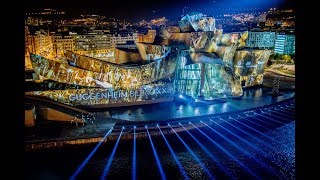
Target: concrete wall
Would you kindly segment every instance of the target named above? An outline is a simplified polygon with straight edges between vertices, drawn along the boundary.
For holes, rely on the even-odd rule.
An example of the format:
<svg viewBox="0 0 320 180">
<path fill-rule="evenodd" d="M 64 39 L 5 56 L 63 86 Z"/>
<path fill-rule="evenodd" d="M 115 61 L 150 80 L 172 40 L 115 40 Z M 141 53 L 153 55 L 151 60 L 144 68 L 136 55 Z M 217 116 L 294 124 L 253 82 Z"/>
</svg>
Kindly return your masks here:
<svg viewBox="0 0 320 180">
<path fill-rule="evenodd" d="M 25 110 L 25 127 L 33 127 L 35 124 L 35 117 L 36 119 L 35 113 L 35 109 L 33 106 L 33 109 L 29 110 Z"/>
<path fill-rule="evenodd" d="M 57 121 L 71 121 L 73 120 L 75 122 L 83 123 L 82 119 L 75 118 L 75 117 L 64 113 L 50 108 L 40 108 L 38 112 L 39 113 L 38 115 L 42 118 L 46 120 Z"/>
</svg>

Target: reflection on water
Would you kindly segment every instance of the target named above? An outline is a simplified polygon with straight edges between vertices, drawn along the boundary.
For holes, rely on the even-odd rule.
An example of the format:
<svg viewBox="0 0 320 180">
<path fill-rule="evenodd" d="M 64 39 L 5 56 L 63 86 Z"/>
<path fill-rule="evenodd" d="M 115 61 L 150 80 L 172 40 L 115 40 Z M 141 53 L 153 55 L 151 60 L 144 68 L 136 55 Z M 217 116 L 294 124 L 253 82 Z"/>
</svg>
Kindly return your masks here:
<svg viewBox="0 0 320 180">
<path fill-rule="evenodd" d="M 259 87 L 257 88 L 249 88 L 245 89 L 242 97 L 231 99 L 224 99 L 223 101 L 219 100 L 207 101 L 203 103 L 198 101 L 197 103 L 184 103 L 177 101 L 154 104 L 135 106 L 125 107 L 111 108 L 102 112 L 109 112 L 113 118 L 122 119 L 132 121 L 141 121 L 156 120 L 160 121 L 174 118 L 178 118 L 194 116 L 210 114 L 221 113 L 230 111 L 245 110 L 243 109 L 253 108 L 274 103 L 294 96 L 295 92 L 293 91 L 284 91 L 282 95 L 277 97 L 273 97 L 267 94 L 273 91 L 269 88 L 263 88 Z"/>
<path fill-rule="evenodd" d="M 189 132 L 184 131 L 178 133 L 180 137 L 188 146 L 193 151 L 194 155 L 189 152 L 181 141 L 175 134 L 165 135 L 165 136 L 186 174 L 190 179 L 209 179 L 208 174 L 199 164 L 200 161 L 217 179 L 225 179 L 227 176 L 209 156 L 203 150 L 196 141 L 190 138 L 190 133 L 221 163 L 232 175 L 240 179 L 249 179 L 253 177 L 239 165 L 238 161 L 243 164 L 260 177 L 267 179 L 278 179 L 278 177 L 266 168 L 262 167 L 256 160 L 244 154 L 232 145 L 219 136 L 215 135 L 212 130 L 204 126 L 201 130 L 227 151 L 235 157 L 237 161 L 233 160 L 225 153 L 218 148 L 213 144 L 196 129 L 189 130 Z M 218 122 L 225 128 L 254 145 L 257 148 L 264 152 L 263 156 L 257 151 L 236 137 L 229 134 L 219 126 L 209 125 L 214 129 L 229 139 L 235 144 L 250 153 L 256 158 L 262 161 L 286 179 L 294 179 L 295 175 L 294 159 L 295 155 L 294 150 L 294 139 L 295 125 L 293 121 L 280 126 L 271 122 L 273 127 L 268 130 L 259 129 L 265 134 L 274 137 L 278 141 L 271 141 L 245 127 L 240 125 L 233 121 L 228 122 L 250 135 L 248 135 L 237 130 L 226 123 Z M 94 145 L 84 145 L 72 146 L 54 150 L 35 152 L 27 152 L 26 157 L 25 171 L 27 179 L 44 179 L 42 178 L 66 179 L 70 177 L 73 172 L 91 151 L 94 147 Z M 160 174 L 155 161 L 152 149 L 148 138 L 140 138 L 136 140 L 136 171 L 137 179 L 160 179 Z M 132 171 L 132 154 L 133 140 L 128 140 L 122 139 L 119 143 L 113 160 L 107 175 L 108 179 L 131 179 Z M 113 141 L 102 145 L 93 156 L 78 177 L 81 179 L 98 179 L 102 174 L 108 158 L 117 143 Z M 162 136 L 152 136 L 154 147 L 157 151 L 164 172 L 169 179 L 183 179 L 184 175 L 180 171 L 178 166 L 166 144 Z M 250 124 L 251 127 L 257 129 L 260 127 Z M 199 160 L 193 159 L 195 155 Z"/>
</svg>

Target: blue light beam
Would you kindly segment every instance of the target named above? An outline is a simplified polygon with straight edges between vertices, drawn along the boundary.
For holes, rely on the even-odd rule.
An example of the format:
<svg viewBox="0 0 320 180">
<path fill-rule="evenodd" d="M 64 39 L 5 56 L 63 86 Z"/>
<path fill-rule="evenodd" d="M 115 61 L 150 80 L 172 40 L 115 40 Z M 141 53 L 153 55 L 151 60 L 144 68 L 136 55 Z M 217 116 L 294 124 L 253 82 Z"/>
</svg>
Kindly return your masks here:
<svg viewBox="0 0 320 180">
<path fill-rule="evenodd" d="M 279 109 L 276 107 L 272 108 L 276 111 L 280 111 L 286 114 L 290 114 L 291 116 L 295 116 L 295 112 L 293 111 L 287 110 L 289 111 L 285 111 L 281 109 Z M 271 111 L 274 111 L 272 110 L 268 109 Z"/>
<path fill-rule="evenodd" d="M 210 172 L 204 165 L 200 160 L 194 153 L 191 149 L 185 142 L 177 133 L 172 127 L 170 124 L 169 125 L 173 131 L 179 139 L 187 149 L 189 152 L 194 158 L 205 172 L 206 172 L 210 179 L 215 179 L 215 178 Z"/>
<path fill-rule="evenodd" d="M 150 143 L 153 151 L 154 157 L 155 157 L 159 172 L 160 172 L 161 178 L 163 180 L 167 179 L 166 178 L 166 176 L 165 175 L 161 164 L 156 150 L 155 148 L 149 132 L 147 126 L 144 127 L 146 128 Z"/>
<path fill-rule="evenodd" d="M 193 124 L 194 123 L 188 122 L 192 125 L 203 135 L 212 143 L 221 150 L 227 155 L 240 165 L 245 170 L 252 176 L 256 178 L 257 179 L 262 179 L 249 168 L 240 161 L 229 152 L 210 137 L 205 133 Z"/>
<path fill-rule="evenodd" d="M 275 107 L 274 106 L 272 111 L 271 108 L 265 110 L 272 112 L 275 112 L 280 114 L 291 118 L 295 116 L 295 113 L 293 112 L 286 111 L 279 109 Z"/>
<path fill-rule="evenodd" d="M 170 151 L 170 152 L 172 155 L 178 166 L 180 171 L 185 179 L 189 179 L 189 178 L 186 173 L 177 157 L 171 146 L 167 140 L 159 126 L 157 125 L 158 128 L 166 144 Z"/>
<path fill-rule="evenodd" d="M 257 130 L 241 122 L 234 118 L 230 117 L 228 118 L 232 119 L 237 122 L 250 129 L 256 132 L 266 138 L 274 142 L 275 142 L 277 141 L 273 138 L 269 136 L 268 136 L 260 131 Z"/>
<path fill-rule="evenodd" d="M 100 146 L 105 140 L 107 137 L 111 132 L 113 128 L 111 128 L 100 141 L 87 157 L 78 168 L 70 178 L 70 180 L 72 180 L 76 179 L 76 178 L 83 169 L 84 167 L 92 157 Z"/>
<path fill-rule="evenodd" d="M 268 144 L 256 137 L 252 134 L 236 126 L 225 120 L 221 118 L 219 119 L 225 122 L 234 128 L 243 133 L 249 136 L 257 141 L 262 144 L 266 146 L 271 150 L 275 152 L 274 147 L 273 147 L 269 144 Z M 213 120 L 209 120 L 212 121 L 213 123 Z"/>
<path fill-rule="evenodd" d="M 270 128 L 265 127 L 260 124 L 258 124 L 258 123 L 248 119 L 239 115 L 237 116 L 242 119 L 243 119 L 252 123 L 252 124 L 256 124 L 255 125 L 260 127 L 266 130 L 270 130 Z"/>
<path fill-rule="evenodd" d="M 284 125 L 285 123 L 275 120 L 260 114 L 256 113 L 256 115 L 260 116 L 273 121 Z"/>
<path fill-rule="evenodd" d="M 196 138 L 181 124 L 179 123 L 185 130 L 193 139 L 201 148 L 218 166 L 225 174 L 233 179 L 235 179 L 235 177 L 230 173 L 229 172 L 220 162 L 204 145 Z"/>
<path fill-rule="evenodd" d="M 272 127 L 276 125 L 272 124 L 271 123 L 264 120 L 262 120 L 252 115 L 246 114 L 245 113 L 246 116 L 261 122 Z M 284 123 L 278 122 L 276 123 L 280 123 L 282 124 Z"/>
<path fill-rule="evenodd" d="M 267 112 L 261 111 L 261 112 L 270 116 L 271 116 L 282 119 L 286 121 L 287 121 L 291 122 L 292 120 L 292 118 L 289 119 L 278 116 L 274 114 L 269 113 Z"/>
<path fill-rule="evenodd" d="M 219 126 L 230 134 L 231 134 L 247 144 L 254 149 L 262 154 L 262 155 L 267 156 L 266 153 L 251 143 L 239 136 L 223 126 L 213 121 L 213 123 L 214 123 Z"/>
<path fill-rule="evenodd" d="M 135 134 L 136 130 L 136 126 L 134 126 L 134 130 L 133 135 L 134 135 L 133 140 L 134 138 L 133 142 L 134 140 L 133 145 L 133 153 L 132 168 L 132 180 L 136 180 L 136 132 Z"/>
<path fill-rule="evenodd" d="M 204 125 L 211 129 L 211 130 L 217 134 L 232 145 L 233 146 L 239 150 L 253 160 L 257 163 L 259 164 L 270 172 L 271 172 L 279 177 L 280 177 L 276 171 L 272 168 L 271 168 L 265 163 L 261 161 L 254 156 L 250 153 L 244 149 L 228 138 L 216 130 L 214 129 L 210 126 L 202 121 L 201 121 Z"/>
<path fill-rule="evenodd" d="M 104 180 L 107 175 L 108 172 L 111 166 L 112 162 L 113 159 L 117 148 L 122 134 L 124 128 L 122 128 L 122 129 L 117 140 L 115 145 L 109 158 L 108 157 L 108 162 L 106 166 L 100 179 L 103 180 Z"/>
<path fill-rule="evenodd" d="M 295 109 L 293 108 L 289 108 L 288 106 L 286 107 L 280 106 L 280 108 L 283 108 L 288 110 L 292 112 L 293 113 L 295 113 Z"/>
</svg>

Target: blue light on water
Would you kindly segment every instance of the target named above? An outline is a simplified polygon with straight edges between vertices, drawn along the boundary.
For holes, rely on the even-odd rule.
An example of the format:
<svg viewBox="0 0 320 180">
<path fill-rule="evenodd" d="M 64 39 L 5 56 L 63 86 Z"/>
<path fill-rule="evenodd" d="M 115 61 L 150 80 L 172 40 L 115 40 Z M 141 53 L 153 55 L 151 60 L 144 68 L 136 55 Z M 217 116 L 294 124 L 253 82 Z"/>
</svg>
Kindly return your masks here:
<svg viewBox="0 0 320 180">
<path fill-rule="evenodd" d="M 132 180 L 136 180 L 136 136 L 135 131 L 136 133 L 136 126 L 134 126 L 134 130 L 133 135 L 134 135 L 133 140 L 134 141 L 133 144 L 133 156 L 132 160 L 133 158 L 132 163 Z"/>
<path fill-rule="evenodd" d="M 286 111 L 279 109 L 275 107 L 272 108 L 275 110 L 271 110 L 271 108 L 267 109 L 263 109 L 271 112 L 274 112 L 285 116 L 291 118 L 295 115 L 295 113 L 291 111 Z"/>
<path fill-rule="evenodd" d="M 289 106 L 284 107 L 282 106 L 279 108 L 288 109 L 286 110 L 290 111 L 294 113 L 296 111 L 293 109 L 287 107 Z"/>
<path fill-rule="evenodd" d="M 269 136 L 268 136 L 260 131 L 253 128 L 241 122 L 234 118 L 230 117 L 230 119 L 232 119 L 246 127 L 256 132 L 266 138 L 272 141 L 276 142 L 277 141 L 273 138 Z"/>
<path fill-rule="evenodd" d="M 244 139 L 231 131 L 223 126 L 213 121 L 213 123 L 214 123 L 219 126 L 230 134 L 231 134 L 247 144 L 251 147 L 265 156 L 266 156 L 266 153 L 260 149 L 256 146 Z"/>
<path fill-rule="evenodd" d="M 250 153 L 244 149 L 228 138 L 216 130 L 211 127 L 207 124 L 203 122 L 201 122 L 205 125 L 210 129 L 221 137 L 228 142 L 233 146 L 240 151 L 245 154 L 253 160 L 271 172 L 279 176 L 275 171 L 275 170 L 271 168 L 265 163 L 261 161 L 254 156 Z"/>
<path fill-rule="evenodd" d="M 153 151 L 154 157 L 155 157 L 159 172 L 160 172 L 161 178 L 163 180 L 167 179 L 166 178 L 166 177 L 163 170 L 161 163 L 159 159 L 158 154 L 155 148 L 149 132 L 146 124 L 145 128 L 146 128 L 150 143 Z"/>
<path fill-rule="evenodd" d="M 266 113 L 268 112 L 261 111 L 262 113 L 267 114 L 271 116 L 279 118 L 284 120 L 289 121 L 291 122 L 292 120 L 278 116 L 274 114 Z"/>
<path fill-rule="evenodd" d="M 230 173 L 229 172 L 220 162 L 205 146 L 204 148 L 204 145 L 196 138 L 180 123 L 179 123 L 185 130 L 193 139 L 201 148 L 218 166 L 224 173 L 233 179 L 235 179 L 235 177 Z"/>
<path fill-rule="evenodd" d="M 101 180 L 104 180 L 107 175 L 112 163 L 112 161 L 113 159 L 117 148 L 122 134 L 124 128 L 122 128 L 122 129 L 117 140 L 115 145 L 109 158 L 108 157 L 108 162 L 105 168 L 101 177 Z"/>
<path fill-rule="evenodd" d="M 100 141 L 87 157 L 78 168 L 75 172 L 70 178 L 72 180 L 74 180 L 79 174 L 83 169 L 84 167 L 92 157 L 97 150 L 107 137 L 111 132 L 113 128 L 111 128 Z"/>
<path fill-rule="evenodd" d="M 253 135 L 252 134 L 247 132 L 248 131 L 245 131 L 242 129 L 236 126 L 225 120 L 221 118 L 219 119 L 225 122 L 234 128 L 243 133 L 249 136 L 257 141 L 262 144 L 266 146 L 271 150 L 274 151 L 274 147 L 273 147 L 269 144 L 266 143 L 258 138 L 257 138 Z M 212 119 L 211 121 L 213 122 Z"/>
<path fill-rule="evenodd" d="M 245 170 L 252 176 L 253 176 L 257 179 L 262 179 L 249 168 L 240 161 L 229 152 L 210 137 L 205 133 L 193 124 L 194 123 L 188 122 L 192 125 L 202 134 L 212 143 L 225 153 L 227 155 L 240 165 Z"/>
<path fill-rule="evenodd" d="M 278 123 L 284 125 L 285 123 L 272 119 L 263 115 L 261 115 L 257 113 L 254 114 L 257 115 L 261 117 L 263 117 L 270 120 Z M 259 118 L 252 117 L 254 116 L 246 115 L 251 117 L 257 119 Z M 260 119 L 260 121 L 261 121 L 261 120 Z M 269 124 L 270 124 L 270 123 L 269 122 Z"/>
<path fill-rule="evenodd" d="M 275 107 L 272 108 L 276 110 L 275 111 L 273 110 L 268 109 L 268 111 L 277 112 L 281 113 L 279 111 L 283 112 L 281 114 L 289 116 L 287 115 L 290 114 L 292 116 L 296 115 L 295 114 L 295 112 L 290 110 L 285 111 L 281 109 L 279 109 Z"/>
<path fill-rule="evenodd" d="M 188 151 L 194 158 L 202 168 L 207 174 L 208 175 L 210 179 L 215 179 L 215 178 L 210 172 L 203 164 L 200 160 L 194 153 L 191 149 L 185 142 L 177 133 L 172 127 L 173 126 L 169 125 L 173 131 L 179 139 L 187 149 Z"/>
<path fill-rule="evenodd" d="M 273 127 L 274 125 L 266 121 L 265 121 L 253 116 L 251 116 L 248 114 L 246 114 L 246 116 L 256 120 L 262 123 L 270 126 Z"/>
<path fill-rule="evenodd" d="M 255 122 L 246 118 L 239 115 L 237 116 L 242 119 L 243 119 L 252 123 L 252 124 L 256 124 L 255 125 L 260 127 L 266 130 L 270 130 L 271 129 L 264 126 L 262 126 L 262 125 Z"/>
<path fill-rule="evenodd" d="M 157 125 L 158 128 L 166 144 L 170 151 L 170 152 L 172 155 L 179 168 L 180 171 L 185 179 L 189 179 L 186 173 L 177 157 L 171 146 L 167 140 L 159 126 Z"/>
</svg>

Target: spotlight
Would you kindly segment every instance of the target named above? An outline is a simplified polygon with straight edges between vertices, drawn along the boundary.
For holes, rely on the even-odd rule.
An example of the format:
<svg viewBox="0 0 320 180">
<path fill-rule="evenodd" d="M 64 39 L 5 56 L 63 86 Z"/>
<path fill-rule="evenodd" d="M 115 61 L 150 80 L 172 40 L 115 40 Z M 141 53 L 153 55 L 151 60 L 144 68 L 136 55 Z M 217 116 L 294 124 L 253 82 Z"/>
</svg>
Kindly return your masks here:
<svg viewBox="0 0 320 180">
<path fill-rule="evenodd" d="M 157 127 L 160 125 L 156 124 Z"/>
<path fill-rule="evenodd" d="M 189 123 L 190 124 L 191 124 L 190 120 Z"/>
<path fill-rule="evenodd" d="M 182 96 L 180 93 L 179 98 L 183 98 L 183 94 Z"/>
<path fill-rule="evenodd" d="M 180 123 L 179 121 L 179 125 L 183 125 Z"/>
<path fill-rule="evenodd" d="M 136 126 L 133 127 L 136 128 Z"/>
<path fill-rule="evenodd" d="M 167 125 L 170 126 L 169 122 Z"/>
<path fill-rule="evenodd" d="M 147 125 L 145 125 L 145 128 L 147 128 Z"/>
<path fill-rule="evenodd" d="M 122 128 L 123 129 L 125 129 L 124 125 Z"/>
</svg>

